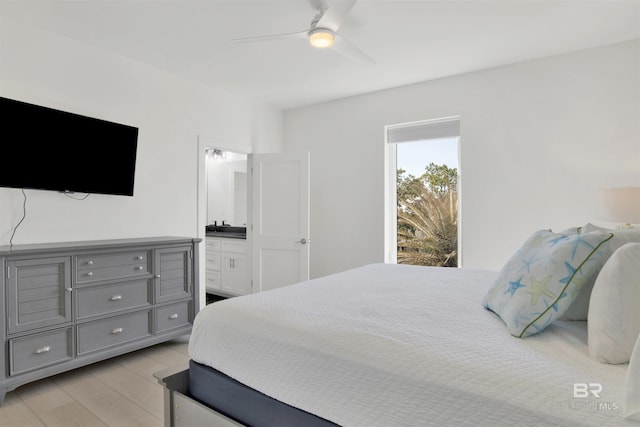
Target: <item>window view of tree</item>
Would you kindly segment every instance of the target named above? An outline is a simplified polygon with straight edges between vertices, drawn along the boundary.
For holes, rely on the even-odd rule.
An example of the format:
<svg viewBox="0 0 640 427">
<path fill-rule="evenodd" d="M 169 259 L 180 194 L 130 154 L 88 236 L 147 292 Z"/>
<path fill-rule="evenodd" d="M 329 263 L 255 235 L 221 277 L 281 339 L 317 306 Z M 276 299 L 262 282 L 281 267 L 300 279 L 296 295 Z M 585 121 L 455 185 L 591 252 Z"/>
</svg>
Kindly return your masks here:
<svg viewBox="0 0 640 427">
<path fill-rule="evenodd" d="M 397 169 L 397 263 L 402 264 L 433 266 L 456 267 L 458 254 L 457 169 L 431 163 L 425 167 L 425 173 L 417 178 L 402 169 Z"/>
</svg>

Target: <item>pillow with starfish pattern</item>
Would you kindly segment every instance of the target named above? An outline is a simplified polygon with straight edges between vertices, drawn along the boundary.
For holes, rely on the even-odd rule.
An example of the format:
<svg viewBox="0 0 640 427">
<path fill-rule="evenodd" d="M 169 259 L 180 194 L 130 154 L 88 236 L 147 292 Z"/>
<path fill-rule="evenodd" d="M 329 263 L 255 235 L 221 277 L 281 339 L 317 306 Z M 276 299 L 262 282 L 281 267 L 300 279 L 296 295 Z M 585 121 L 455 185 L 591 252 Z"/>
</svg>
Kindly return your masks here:
<svg viewBox="0 0 640 427">
<path fill-rule="evenodd" d="M 540 230 L 532 234 L 524 244 L 509 260 L 502 269 L 497 279 L 485 294 L 483 305 L 501 317 L 512 335 L 522 338 L 539 333 L 555 320 L 561 317 L 577 297 L 585 283 L 593 281 L 606 260 L 609 242 L 614 234 L 600 230 L 587 233 L 555 233 L 550 230 Z"/>
</svg>

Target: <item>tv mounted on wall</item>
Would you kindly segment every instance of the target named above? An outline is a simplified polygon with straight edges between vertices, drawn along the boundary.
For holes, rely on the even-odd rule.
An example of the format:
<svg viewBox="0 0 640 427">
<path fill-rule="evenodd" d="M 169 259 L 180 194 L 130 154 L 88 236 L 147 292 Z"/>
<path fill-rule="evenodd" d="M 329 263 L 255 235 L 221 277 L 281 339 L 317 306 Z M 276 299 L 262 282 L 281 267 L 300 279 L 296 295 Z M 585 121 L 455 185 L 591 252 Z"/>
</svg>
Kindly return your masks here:
<svg viewBox="0 0 640 427">
<path fill-rule="evenodd" d="M 138 128 L 126 125 L 45 107 L 7 98 L 0 97 L 0 116 L 2 120 L 0 127 L 0 187 L 4 187 L 87 193 L 133 196 L 136 160 Z"/>
</svg>

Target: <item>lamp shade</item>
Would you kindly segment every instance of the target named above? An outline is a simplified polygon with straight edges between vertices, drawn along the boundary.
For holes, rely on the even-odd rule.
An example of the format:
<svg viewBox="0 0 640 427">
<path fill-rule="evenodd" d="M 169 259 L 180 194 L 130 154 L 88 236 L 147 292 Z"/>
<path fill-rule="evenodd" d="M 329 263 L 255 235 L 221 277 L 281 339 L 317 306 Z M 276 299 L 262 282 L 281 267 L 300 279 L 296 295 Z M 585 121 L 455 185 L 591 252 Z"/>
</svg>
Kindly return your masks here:
<svg viewBox="0 0 640 427">
<path fill-rule="evenodd" d="M 640 224 L 640 187 L 628 187 L 624 188 L 608 188 L 599 190 L 598 211 L 598 217 L 599 221 L 624 223 L 629 224 Z"/>
</svg>

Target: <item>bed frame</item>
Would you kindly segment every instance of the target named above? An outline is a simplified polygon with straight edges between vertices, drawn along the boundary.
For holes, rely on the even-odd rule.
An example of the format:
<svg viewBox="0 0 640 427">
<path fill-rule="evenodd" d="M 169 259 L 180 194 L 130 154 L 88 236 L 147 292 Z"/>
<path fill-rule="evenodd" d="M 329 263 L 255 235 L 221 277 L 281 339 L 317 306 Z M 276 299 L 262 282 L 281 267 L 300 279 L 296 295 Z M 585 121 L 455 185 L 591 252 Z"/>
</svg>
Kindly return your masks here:
<svg viewBox="0 0 640 427">
<path fill-rule="evenodd" d="M 223 427 L 238 427 L 243 425 L 196 401 L 189 396 L 189 371 L 188 364 L 185 363 L 154 373 L 154 376 L 164 388 L 164 427 L 196 427 L 200 426 Z"/>
</svg>

